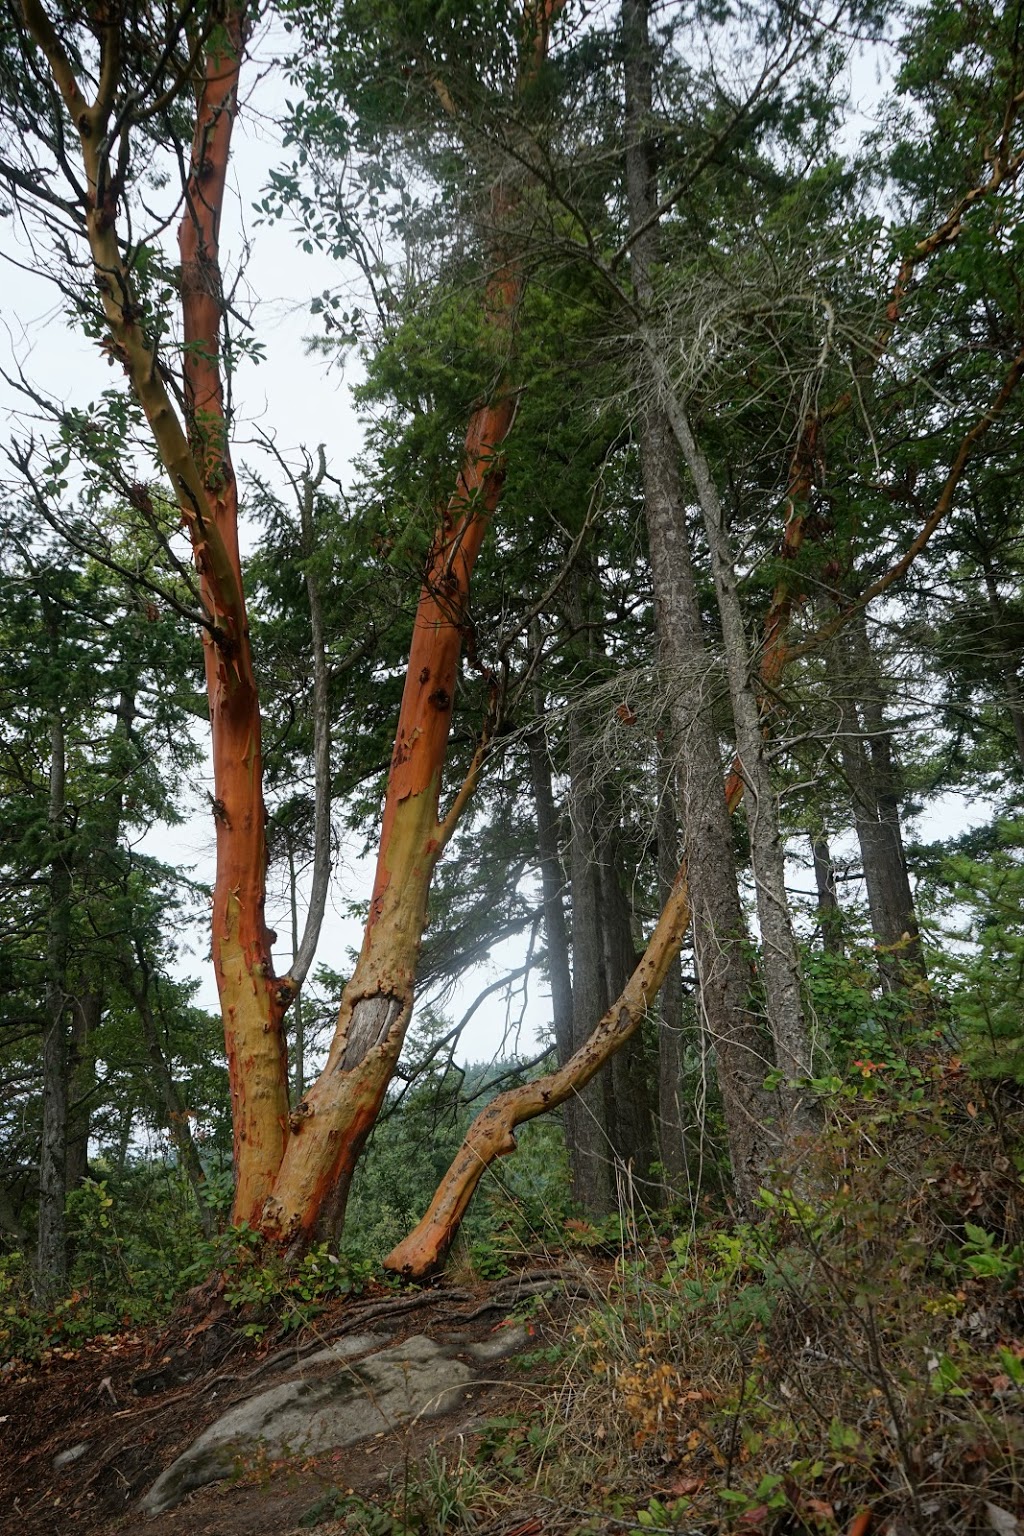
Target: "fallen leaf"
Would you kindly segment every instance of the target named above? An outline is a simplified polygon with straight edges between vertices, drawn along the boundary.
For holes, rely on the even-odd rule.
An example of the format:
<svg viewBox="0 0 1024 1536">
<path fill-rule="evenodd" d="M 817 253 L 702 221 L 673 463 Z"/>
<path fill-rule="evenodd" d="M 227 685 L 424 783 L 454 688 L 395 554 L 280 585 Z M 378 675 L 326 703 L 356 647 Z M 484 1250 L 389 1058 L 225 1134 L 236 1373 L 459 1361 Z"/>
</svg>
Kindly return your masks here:
<svg viewBox="0 0 1024 1536">
<path fill-rule="evenodd" d="M 657 1491 L 674 1497 L 688 1496 L 701 1491 L 706 1485 L 706 1479 L 695 1476 L 685 1476 L 679 1475 L 668 1479 Z"/>
<path fill-rule="evenodd" d="M 999 1506 L 987 1501 L 984 1506 L 986 1519 L 991 1529 L 996 1532 L 998 1536 L 1019 1536 L 1020 1526 L 1016 1517 L 1010 1512 Z"/>
</svg>

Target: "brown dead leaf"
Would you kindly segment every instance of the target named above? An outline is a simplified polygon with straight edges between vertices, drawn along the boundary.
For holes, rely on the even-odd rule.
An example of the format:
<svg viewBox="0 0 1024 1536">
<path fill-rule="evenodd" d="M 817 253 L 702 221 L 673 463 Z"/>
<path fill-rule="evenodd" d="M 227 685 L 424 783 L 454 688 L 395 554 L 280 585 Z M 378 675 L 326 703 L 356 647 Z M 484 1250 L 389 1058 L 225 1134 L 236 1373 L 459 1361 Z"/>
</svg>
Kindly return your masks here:
<svg viewBox="0 0 1024 1536">
<path fill-rule="evenodd" d="M 679 1474 L 669 1478 L 655 1491 L 674 1497 L 690 1496 L 703 1490 L 706 1485 L 706 1479 L 698 1476 L 686 1476 Z"/>
</svg>

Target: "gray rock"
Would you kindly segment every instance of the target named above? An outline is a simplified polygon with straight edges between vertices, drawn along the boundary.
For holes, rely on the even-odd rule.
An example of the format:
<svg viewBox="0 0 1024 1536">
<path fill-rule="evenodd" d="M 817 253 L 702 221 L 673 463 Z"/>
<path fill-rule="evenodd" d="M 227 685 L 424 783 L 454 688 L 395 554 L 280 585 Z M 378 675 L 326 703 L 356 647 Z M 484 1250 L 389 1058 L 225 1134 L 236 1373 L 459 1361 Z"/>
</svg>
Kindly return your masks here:
<svg viewBox="0 0 1024 1536">
<path fill-rule="evenodd" d="M 315 1454 L 328 1449 L 346 1446 L 422 1417 L 433 1417 L 457 1406 L 473 1377 L 469 1367 L 426 1336 L 416 1336 L 316 1380 L 293 1379 L 235 1406 L 209 1427 L 157 1480 L 140 1502 L 143 1513 L 155 1515 L 175 1506 L 192 1490 L 230 1474 L 238 1462 L 253 1458 L 261 1450 L 272 1457 Z M 307 1366 L 337 1360 L 339 1345 L 314 1356 Z"/>
<path fill-rule="evenodd" d="M 379 1350 L 386 1343 L 387 1335 L 369 1333 L 343 1337 L 327 1347 L 308 1356 L 300 1364 L 299 1369 L 306 1373 L 310 1367 L 339 1363 L 375 1349 Z"/>
<path fill-rule="evenodd" d="M 52 1462 L 54 1470 L 59 1470 L 76 1462 L 88 1452 L 90 1442 L 82 1442 L 55 1455 Z"/>
<path fill-rule="evenodd" d="M 510 1326 L 500 1328 L 491 1339 L 470 1345 L 467 1351 L 476 1362 L 486 1363 L 502 1359 L 525 1349 L 531 1340 L 531 1336 L 526 1328 L 521 1326 Z"/>
</svg>

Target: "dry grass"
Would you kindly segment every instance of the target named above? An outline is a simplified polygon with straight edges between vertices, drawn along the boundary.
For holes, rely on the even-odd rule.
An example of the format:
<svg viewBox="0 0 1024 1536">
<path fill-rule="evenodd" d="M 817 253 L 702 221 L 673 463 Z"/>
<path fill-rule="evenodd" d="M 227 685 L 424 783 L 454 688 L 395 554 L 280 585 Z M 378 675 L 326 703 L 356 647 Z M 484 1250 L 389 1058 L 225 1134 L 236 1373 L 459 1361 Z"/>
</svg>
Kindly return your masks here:
<svg viewBox="0 0 1024 1536">
<path fill-rule="evenodd" d="M 595 1532 L 849 1536 L 1012 1536 L 1024 1532 L 1024 1196 L 1014 1156 L 1021 1143 L 1019 1106 L 984 1102 L 956 1061 L 926 1065 L 891 1090 L 872 1083 L 832 1107 L 830 1129 L 802 1160 L 800 1188 L 816 1190 L 814 1201 L 796 1197 L 782 1173 L 765 1195 L 764 1220 L 745 1228 L 711 1220 L 679 1230 L 643 1213 L 628 1190 L 614 1275 L 606 1298 L 565 1307 L 534 1297 L 531 1305 L 541 1351 L 531 1364 L 534 1379 L 520 1412 L 489 1427 L 472 1455 L 473 1479 L 464 1481 L 450 1458 L 418 1481 L 418 1520 L 389 1527 L 353 1516 L 346 1528 L 394 1535 L 467 1531 L 505 1536 Z M 463 1504 L 449 1496 L 452 1486 L 474 1490 Z M 571 1253 L 548 1259 L 571 1269 Z"/>
</svg>

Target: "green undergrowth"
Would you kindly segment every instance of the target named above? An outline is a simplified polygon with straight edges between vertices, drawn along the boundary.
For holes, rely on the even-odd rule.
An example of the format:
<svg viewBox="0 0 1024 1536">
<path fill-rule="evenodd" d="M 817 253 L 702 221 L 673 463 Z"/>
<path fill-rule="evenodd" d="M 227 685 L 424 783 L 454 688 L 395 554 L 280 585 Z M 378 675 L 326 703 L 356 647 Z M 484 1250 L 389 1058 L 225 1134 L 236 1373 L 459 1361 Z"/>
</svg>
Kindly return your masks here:
<svg viewBox="0 0 1024 1536">
<path fill-rule="evenodd" d="M 20 1250 L 0 1256 L 0 1365 L 11 1367 L 36 1363 L 102 1336 L 164 1323 L 192 1288 L 219 1273 L 224 1297 L 244 1335 L 258 1339 L 268 1332 L 287 1333 L 312 1323 L 327 1305 L 365 1290 L 379 1271 L 373 1259 L 352 1245 L 319 1243 L 292 1269 L 262 1247 L 257 1234 L 247 1227 L 227 1228 L 211 1238 L 204 1236 L 196 1203 L 179 1175 L 148 1166 L 129 1171 L 127 1178 L 88 1178 L 68 1199 L 68 1220 L 72 1259 L 66 1293 L 46 1306 L 35 1302 L 28 1262 Z"/>
<path fill-rule="evenodd" d="M 239 1330 L 253 1338 L 291 1333 L 313 1323 L 325 1308 L 374 1285 L 391 1286 L 381 1261 L 430 1199 L 440 1157 L 446 1167 L 455 1130 L 433 1137 L 423 1107 L 415 1104 L 408 1122 L 385 1124 L 361 1170 L 346 1229 L 354 1238 L 314 1246 L 295 1267 L 264 1247 L 252 1229 L 226 1227 L 231 1191 L 230 1174 L 208 1175 L 207 1200 L 219 1230 L 214 1237 L 204 1237 L 201 1213 L 186 1179 L 173 1165 L 139 1162 L 117 1173 L 95 1163 L 92 1176 L 69 1196 L 67 1210 L 70 1262 L 66 1292 L 43 1307 L 34 1300 L 29 1259 L 23 1251 L 0 1253 L 0 1366 L 29 1365 L 111 1333 L 164 1324 L 193 1288 L 218 1273 Z M 538 1240 L 557 1238 L 568 1210 L 564 1146 L 556 1125 L 526 1127 L 521 1160 L 488 1174 L 456 1250 L 463 1280 L 496 1280 L 509 1273 Z"/>
<path fill-rule="evenodd" d="M 347 1494 L 325 1509 L 342 1530 L 377 1536 L 473 1531 L 507 1513 L 509 1530 L 577 1533 L 621 1532 L 863 1536 L 868 1532 L 1010 1536 L 1024 1527 L 1024 1214 L 1019 1147 L 1022 1112 L 1015 1090 L 988 1088 L 985 1100 L 958 1059 L 918 1060 L 900 1073 L 867 1061 L 855 1092 L 832 1097 L 820 1139 L 803 1151 L 798 1189 L 782 1172 L 762 1193 L 758 1220 L 743 1224 L 622 1218 L 614 1280 L 604 1301 L 548 1323 L 544 1350 L 535 1351 L 522 1408 L 487 1425 L 474 1451 L 425 1464 L 369 1504 Z"/>
</svg>

